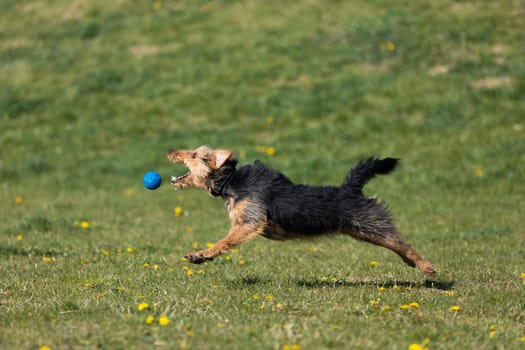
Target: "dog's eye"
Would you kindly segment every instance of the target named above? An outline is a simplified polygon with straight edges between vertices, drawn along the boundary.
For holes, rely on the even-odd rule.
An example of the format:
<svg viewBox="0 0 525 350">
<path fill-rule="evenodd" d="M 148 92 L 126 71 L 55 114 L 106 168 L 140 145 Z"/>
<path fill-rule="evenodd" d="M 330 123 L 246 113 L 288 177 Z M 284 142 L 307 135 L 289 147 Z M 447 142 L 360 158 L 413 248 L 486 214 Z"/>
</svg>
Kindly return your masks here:
<svg viewBox="0 0 525 350">
<path fill-rule="evenodd" d="M 197 157 L 197 153 L 193 153 L 191 156 L 192 159 L 195 159 Z"/>
</svg>

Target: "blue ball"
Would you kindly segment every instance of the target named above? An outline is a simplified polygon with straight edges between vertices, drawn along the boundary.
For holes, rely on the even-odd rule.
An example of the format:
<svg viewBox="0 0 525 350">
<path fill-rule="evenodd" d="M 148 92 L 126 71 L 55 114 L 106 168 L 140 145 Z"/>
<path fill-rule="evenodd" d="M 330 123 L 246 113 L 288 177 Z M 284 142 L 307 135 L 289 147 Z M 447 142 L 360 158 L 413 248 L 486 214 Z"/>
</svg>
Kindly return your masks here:
<svg viewBox="0 0 525 350">
<path fill-rule="evenodd" d="M 158 188 L 161 184 L 161 177 L 157 172 L 151 171 L 145 174 L 143 179 L 143 183 L 146 188 L 150 190 L 154 190 Z"/>
</svg>

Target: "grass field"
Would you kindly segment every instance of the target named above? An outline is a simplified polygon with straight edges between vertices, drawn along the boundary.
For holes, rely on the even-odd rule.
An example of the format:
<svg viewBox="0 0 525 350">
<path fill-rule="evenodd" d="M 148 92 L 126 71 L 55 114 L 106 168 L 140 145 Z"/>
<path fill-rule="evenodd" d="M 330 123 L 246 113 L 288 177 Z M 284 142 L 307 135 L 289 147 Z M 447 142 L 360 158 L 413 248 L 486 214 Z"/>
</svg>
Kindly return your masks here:
<svg viewBox="0 0 525 350">
<path fill-rule="evenodd" d="M 0 10 L 0 348 L 9 349 L 323 349 L 523 349 L 525 345 L 525 232 L 523 226 L 525 151 L 525 6 L 522 1 L 231 1 L 2 1 Z M 142 174 L 156 169 L 166 181 L 178 171 L 164 159 L 168 148 L 194 148 L 201 144 L 234 149 L 241 165 L 259 159 L 303 184 L 338 184 L 356 161 L 372 155 L 402 157 L 403 166 L 391 176 L 377 178 L 365 187 L 368 195 L 377 194 L 389 205 L 405 238 L 433 263 L 439 274 L 430 280 L 386 250 L 343 237 L 279 243 L 259 238 L 206 265 L 194 266 L 180 260 L 183 255 L 224 237 L 229 225 L 222 202 L 198 191 L 174 192 L 166 183 L 156 192 L 142 188 Z"/>
</svg>

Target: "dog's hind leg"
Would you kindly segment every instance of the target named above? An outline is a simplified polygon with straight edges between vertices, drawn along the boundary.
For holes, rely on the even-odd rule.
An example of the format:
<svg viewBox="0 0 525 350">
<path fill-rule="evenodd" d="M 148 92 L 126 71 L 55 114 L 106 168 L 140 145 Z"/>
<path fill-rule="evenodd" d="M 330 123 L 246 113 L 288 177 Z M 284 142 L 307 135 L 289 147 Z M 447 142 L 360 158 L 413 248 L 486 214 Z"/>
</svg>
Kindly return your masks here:
<svg viewBox="0 0 525 350">
<path fill-rule="evenodd" d="M 377 238 L 370 242 L 379 245 L 389 249 L 393 251 L 401 257 L 406 264 L 412 267 L 416 267 L 422 272 L 428 275 L 432 275 L 436 272 L 430 262 L 426 260 L 418 253 L 413 249 L 411 245 L 407 243 L 400 238 L 395 238 L 395 239 L 380 237 L 374 237 Z"/>
<path fill-rule="evenodd" d="M 345 230 L 344 233 L 348 234 L 359 240 L 361 240 L 390 249 L 400 256 L 407 265 L 411 267 L 417 267 L 422 272 L 428 275 L 433 275 L 435 271 L 430 262 L 426 260 L 418 253 L 413 249 L 411 245 L 405 242 L 395 227 L 391 227 L 387 233 L 383 231 L 380 235 L 377 232 L 371 233 L 351 231 Z"/>
</svg>

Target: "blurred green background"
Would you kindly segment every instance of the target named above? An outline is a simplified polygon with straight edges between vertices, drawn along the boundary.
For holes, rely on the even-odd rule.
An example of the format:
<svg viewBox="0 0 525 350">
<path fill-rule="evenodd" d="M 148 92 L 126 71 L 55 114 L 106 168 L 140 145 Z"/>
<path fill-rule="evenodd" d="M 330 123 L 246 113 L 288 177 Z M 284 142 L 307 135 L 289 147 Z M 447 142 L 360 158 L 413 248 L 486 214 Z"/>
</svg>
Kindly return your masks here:
<svg viewBox="0 0 525 350">
<path fill-rule="evenodd" d="M 256 347 L 265 348 L 408 348 L 413 342 L 429 348 L 517 348 L 523 343 L 525 250 L 523 228 L 523 205 L 525 162 L 525 6 L 522 1 L 132 1 L 4 1 L 0 2 L 0 270 L 1 347 L 10 348 L 139 348 L 160 345 L 176 348 Z M 221 238 L 229 227 L 222 203 L 196 191 L 173 192 L 166 183 L 177 170 L 164 159 L 168 148 L 195 148 L 201 145 L 233 149 L 242 165 L 259 159 L 300 183 L 337 185 L 355 162 L 370 155 L 402 157 L 403 166 L 392 175 L 374 180 L 365 190 L 386 200 L 407 240 L 433 262 L 454 301 L 442 289 L 420 289 L 423 278 L 388 252 L 339 237 L 327 241 L 274 243 L 259 239 L 240 248 L 241 252 L 203 267 L 203 273 L 190 276 L 181 255 Z M 167 328 L 147 326 L 136 305 L 148 297 L 155 319 L 167 312 L 173 321 Z M 368 303 L 382 286 L 389 287 L 391 314 L 387 318 Z M 256 305 L 242 306 L 255 295 L 281 297 L 282 312 L 275 312 L 277 301 L 266 301 L 269 312 L 262 317 Z M 166 184 L 153 193 L 142 188 L 142 174 L 156 169 Z M 415 299 L 427 307 L 402 315 L 398 306 Z M 399 296 L 392 287 L 401 280 L 413 290 Z M 451 318 L 448 307 L 458 303 L 463 310 Z M 210 304 L 197 302 L 207 290 Z M 368 265 L 371 260 L 380 262 L 374 270 Z M 496 324 L 496 334 L 486 330 Z M 156 271 L 145 264 L 161 266 Z"/>
</svg>

